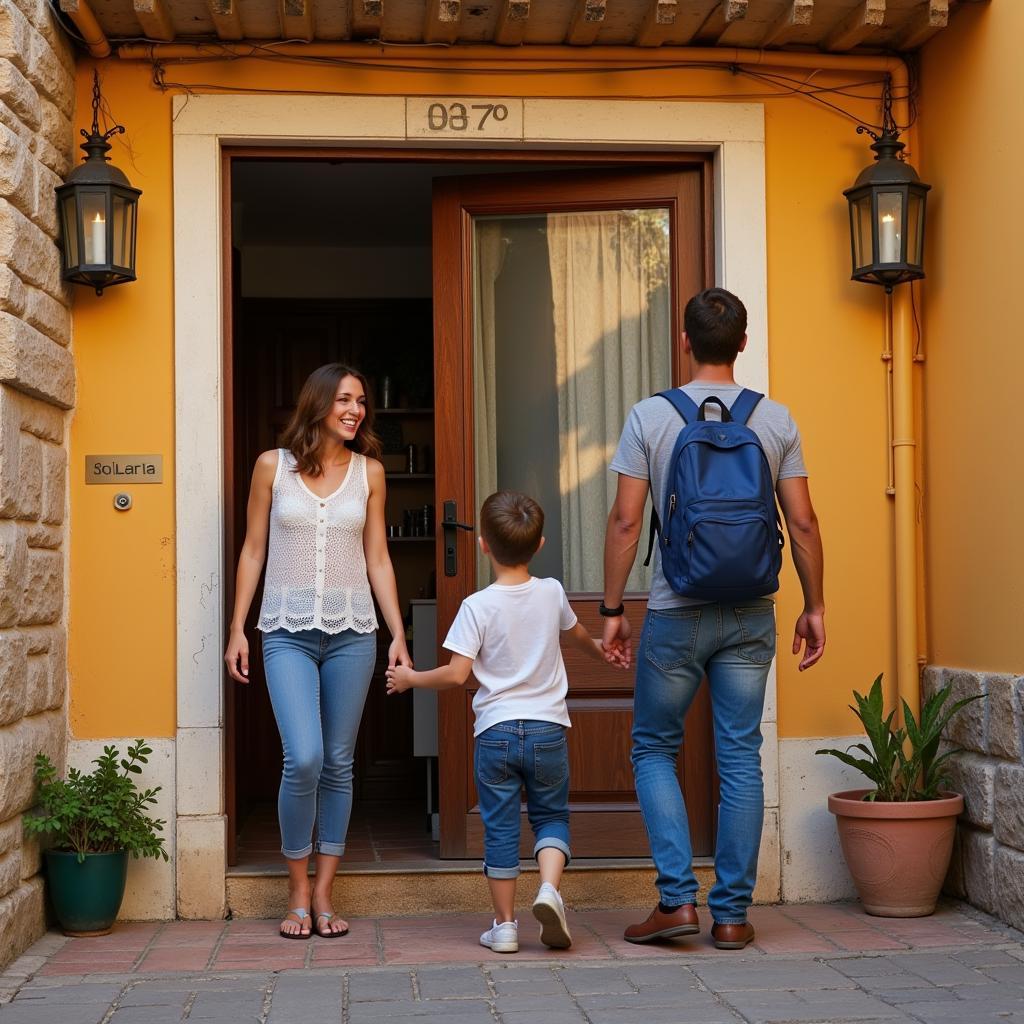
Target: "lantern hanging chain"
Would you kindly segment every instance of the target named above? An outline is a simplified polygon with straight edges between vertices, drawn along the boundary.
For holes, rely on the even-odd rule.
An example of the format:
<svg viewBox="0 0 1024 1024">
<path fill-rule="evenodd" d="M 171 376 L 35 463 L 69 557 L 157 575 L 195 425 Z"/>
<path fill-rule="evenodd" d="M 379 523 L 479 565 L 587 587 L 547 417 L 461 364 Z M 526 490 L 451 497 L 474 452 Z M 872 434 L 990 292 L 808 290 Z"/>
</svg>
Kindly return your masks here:
<svg viewBox="0 0 1024 1024">
<path fill-rule="evenodd" d="M 100 114 L 102 109 L 104 123 L 115 120 L 109 114 L 109 110 L 106 106 L 101 93 L 98 69 L 94 68 L 94 75 L 92 93 L 92 121 L 91 132 L 80 128 L 80 134 L 87 139 L 93 136 L 100 136 L 104 142 L 108 141 L 113 135 L 125 133 L 125 128 L 115 122 L 111 128 L 101 133 L 99 127 Z"/>
</svg>

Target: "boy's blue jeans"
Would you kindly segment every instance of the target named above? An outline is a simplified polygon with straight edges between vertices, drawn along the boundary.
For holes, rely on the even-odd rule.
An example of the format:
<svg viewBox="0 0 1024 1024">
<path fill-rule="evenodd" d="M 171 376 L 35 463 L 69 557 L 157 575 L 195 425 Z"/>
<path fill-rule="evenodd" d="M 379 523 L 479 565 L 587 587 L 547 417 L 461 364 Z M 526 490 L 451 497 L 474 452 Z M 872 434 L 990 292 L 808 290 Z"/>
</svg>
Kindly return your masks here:
<svg viewBox="0 0 1024 1024">
<path fill-rule="evenodd" d="M 569 789 L 568 757 L 565 727 L 556 723 L 531 720 L 513 720 L 497 724 L 478 735 L 475 746 L 475 774 L 485 845 L 484 872 L 490 878 L 514 879 L 520 874 L 519 857 L 521 791 L 525 787 L 528 817 L 535 836 L 534 856 L 543 848 L 555 848 L 564 853 L 567 864 L 570 858 L 568 793 Z"/>
<path fill-rule="evenodd" d="M 346 630 L 333 635 L 314 628 L 292 633 L 279 629 L 263 635 L 263 659 L 268 690 L 282 741 L 284 760 L 278 804 L 283 856 L 299 860 L 314 851 L 311 836 L 316 825 L 315 847 L 318 853 L 342 856 L 352 808 L 352 770 L 356 740 L 377 652 L 376 634 Z"/>
<path fill-rule="evenodd" d="M 658 875 L 656 883 L 663 903 L 668 905 L 695 904 L 698 886 L 692 867 L 692 851 L 687 815 L 678 780 L 676 762 L 683 737 L 684 719 L 705 674 L 709 679 L 720 790 L 719 814 L 715 853 L 716 880 L 707 901 L 716 923 L 744 923 L 754 887 L 763 819 L 764 795 L 760 756 L 762 737 L 760 727 L 767 677 L 776 646 L 774 604 L 766 600 L 737 604 L 721 603 L 647 612 L 637 652 L 632 758 L 637 792 Z"/>
</svg>

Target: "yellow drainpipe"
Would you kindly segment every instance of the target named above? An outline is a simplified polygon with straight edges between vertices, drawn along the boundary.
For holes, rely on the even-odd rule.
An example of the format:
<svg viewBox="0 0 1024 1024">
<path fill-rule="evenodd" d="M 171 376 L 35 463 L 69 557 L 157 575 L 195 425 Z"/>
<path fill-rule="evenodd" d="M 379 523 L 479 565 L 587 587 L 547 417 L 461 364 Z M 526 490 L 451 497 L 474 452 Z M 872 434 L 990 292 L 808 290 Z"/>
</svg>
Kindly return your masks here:
<svg viewBox="0 0 1024 1024">
<path fill-rule="evenodd" d="M 287 56 L 332 57 L 388 68 L 389 64 L 436 64 L 447 62 L 537 66 L 575 64 L 647 66 L 679 62 L 713 65 L 737 64 L 796 69 L 877 72 L 891 75 L 895 121 L 909 126 L 909 76 L 906 64 L 900 57 L 851 54 L 824 54 L 736 48 L 661 47 L 651 51 L 619 46 L 592 48 L 523 46 L 499 51 L 487 46 L 416 47 L 363 43 L 288 43 L 128 44 L 118 47 L 119 58 L 143 60 L 215 59 L 219 56 L 243 57 L 264 55 L 268 50 Z M 913 328 L 910 286 L 901 286 L 892 295 L 892 456 L 895 497 L 895 582 L 897 693 L 917 715 L 919 707 L 919 597 L 922 568 L 918 550 Z M 912 125 L 903 132 L 908 151 L 914 153 L 916 133 Z"/>
<path fill-rule="evenodd" d="M 96 58 L 100 59 L 108 57 L 111 53 L 111 47 L 90 6 L 88 0 L 65 0 L 61 5 L 61 10 L 68 15 L 77 28 L 91 55 Z"/>
</svg>

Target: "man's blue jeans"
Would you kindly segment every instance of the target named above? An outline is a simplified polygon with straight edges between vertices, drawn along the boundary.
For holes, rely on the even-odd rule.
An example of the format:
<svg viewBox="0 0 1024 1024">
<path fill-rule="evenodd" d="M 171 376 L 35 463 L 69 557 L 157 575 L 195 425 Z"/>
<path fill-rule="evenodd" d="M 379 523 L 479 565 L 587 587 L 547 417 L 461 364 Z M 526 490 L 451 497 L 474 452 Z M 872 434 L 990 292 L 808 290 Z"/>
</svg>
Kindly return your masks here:
<svg viewBox="0 0 1024 1024">
<path fill-rule="evenodd" d="M 692 867 L 692 851 L 687 815 L 677 776 L 677 759 L 683 738 L 684 718 L 706 673 L 709 681 L 720 788 L 719 815 L 715 854 L 716 881 L 707 898 L 712 915 L 717 923 L 744 923 L 754 887 L 763 819 L 764 798 L 760 756 L 762 737 L 760 729 L 767 677 L 776 646 L 774 604 L 767 600 L 730 604 L 711 604 L 648 612 L 640 638 L 635 689 L 632 759 L 638 796 L 658 874 L 656 886 L 665 905 L 695 904 L 698 886 Z"/>
<path fill-rule="evenodd" d="M 534 720 L 512 720 L 496 724 L 477 736 L 475 747 L 475 776 L 485 840 L 484 874 L 492 878 L 515 878 L 520 874 L 519 859 L 521 792 L 525 787 L 528 817 L 535 836 L 534 856 L 542 849 L 550 847 L 560 850 L 568 863 L 570 859 L 568 794 L 569 790 L 568 754 L 565 727 L 556 723 Z"/>
<path fill-rule="evenodd" d="M 303 859 L 315 849 L 311 839 L 315 825 L 315 847 L 318 853 L 342 856 L 352 808 L 352 769 L 356 740 L 377 652 L 377 633 L 359 633 L 349 630 L 330 635 L 317 628 L 293 633 L 279 629 L 263 635 L 263 659 L 268 690 L 282 741 L 284 759 L 278 804 L 283 856 L 290 859 Z"/>
</svg>

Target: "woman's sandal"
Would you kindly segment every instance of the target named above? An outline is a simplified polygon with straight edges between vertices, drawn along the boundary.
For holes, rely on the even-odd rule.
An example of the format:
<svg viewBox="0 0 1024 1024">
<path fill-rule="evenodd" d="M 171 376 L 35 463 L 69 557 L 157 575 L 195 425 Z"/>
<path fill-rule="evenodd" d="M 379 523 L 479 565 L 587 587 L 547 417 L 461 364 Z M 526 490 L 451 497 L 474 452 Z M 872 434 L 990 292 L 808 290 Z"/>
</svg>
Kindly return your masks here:
<svg viewBox="0 0 1024 1024">
<path fill-rule="evenodd" d="M 311 917 L 307 909 L 300 907 L 288 911 L 283 920 L 299 924 L 300 930 L 296 932 L 287 932 L 279 927 L 279 933 L 282 938 L 293 940 L 309 940 L 312 935 Z"/>
<path fill-rule="evenodd" d="M 347 927 L 339 931 L 332 930 L 330 926 L 338 916 L 335 912 L 322 912 L 315 915 L 315 922 L 314 926 L 317 935 L 325 939 L 334 939 L 342 937 L 348 934 L 349 930 Z M 327 919 L 327 925 L 326 930 L 321 928 L 320 921 L 325 918 Z"/>
</svg>

